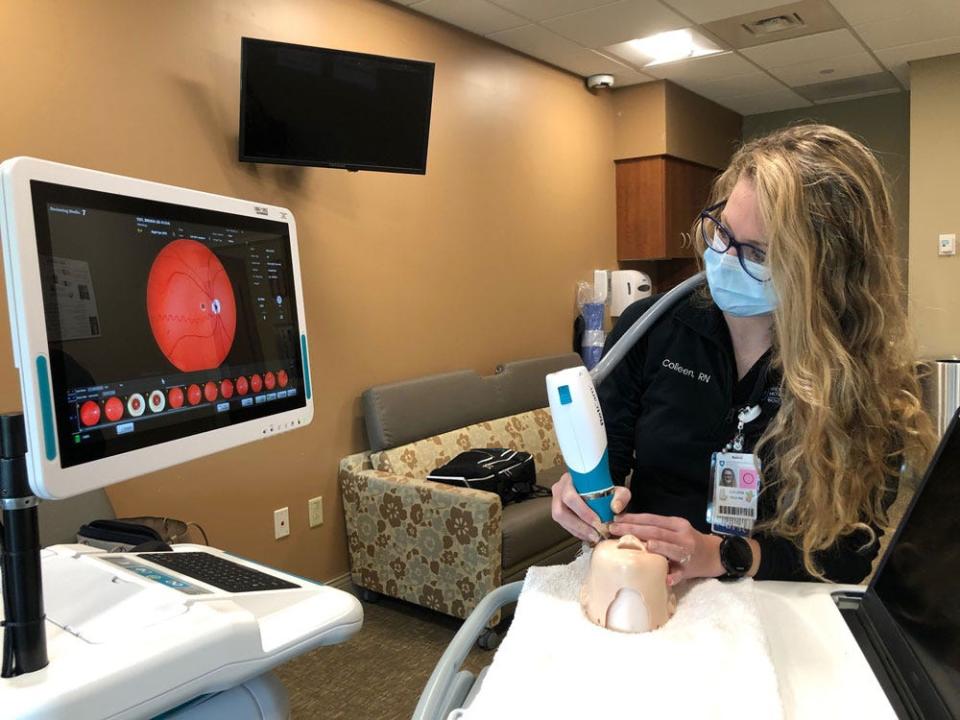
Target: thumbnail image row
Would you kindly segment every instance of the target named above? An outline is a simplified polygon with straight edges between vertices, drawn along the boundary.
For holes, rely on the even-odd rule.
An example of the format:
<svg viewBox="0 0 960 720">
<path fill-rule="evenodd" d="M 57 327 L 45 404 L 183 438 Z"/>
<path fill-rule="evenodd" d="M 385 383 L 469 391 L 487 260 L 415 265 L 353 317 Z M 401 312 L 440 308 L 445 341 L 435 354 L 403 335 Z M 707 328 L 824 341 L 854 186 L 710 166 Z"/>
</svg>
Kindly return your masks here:
<svg viewBox="0 0 960 720">
<path fill-rule="evenodd" d="M 185 403 L 194 407 L 204 401 L 211 403 L 221 399 L 229 400 L 235 395 L 239 396 L 287 387 L 289 380 L 286 371 L 282 369 L 276 373 L 269 371 L 262 375 L 254 374 L 248 378 L 242 375 L 234 379 L 226 378 L 218 382 L 208 381 L 202 385 L 192 384 L 186 387 L 175 386 L 166 390 L 152 390 L 146 399 L 141 393 L 133 393 L 128 396 L 125 403 L 117 396 L 108 397 L 104 402 L 88 400 L 81 404 L 79 411 L 80 423 L 85 427 L 91 427 L 100 423 L 102 418 L 111 422 L 119 421 L 126 414 L 131 417 L 141 417 L 148 408 L 153 413 L 160 413 L 168 407 L 175 409 L 181 408 Z"/>
</svg>

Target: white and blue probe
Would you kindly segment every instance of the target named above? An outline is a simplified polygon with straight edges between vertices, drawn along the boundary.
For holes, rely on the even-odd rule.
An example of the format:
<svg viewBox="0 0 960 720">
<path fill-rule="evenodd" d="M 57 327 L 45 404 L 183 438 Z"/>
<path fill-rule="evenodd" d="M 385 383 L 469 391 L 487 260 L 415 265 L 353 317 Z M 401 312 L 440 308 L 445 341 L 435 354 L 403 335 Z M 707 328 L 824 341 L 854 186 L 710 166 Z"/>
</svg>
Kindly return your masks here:
<svg viewBox="0 0 960 720">
<path fill-rule="evenodd" d="M 605 425 L 595 386 L 600 384 L 633 346 L 664 313 L 689 295 L 705 281 L 705 273 L 700 272 L 676 286 L 658 299 L 637 321 L 630 326 L 591 371 L 581 366 L 566 369 L 546 376 L 547 392 L 556 435 L 565 462 L 571 475 L 575 490 L 604 523 L 612 522 L 614 515 L 611 506 L 614 494 L 614 486 L 610 475 Z"/>
<path fill-rule="evenodd" d="M 602 522 L 612 522 L 614 514 L 611 508 L 614 490 L 609 468 L 606 433 L 600 403 L 589 372 L 584 366 L 578 366 L 547 375 L 546 380 L 548 397 L 556 435 L 565 462 L 572 477 L 574 488 L 590 508 L 596 512 Z"/>
</svg>

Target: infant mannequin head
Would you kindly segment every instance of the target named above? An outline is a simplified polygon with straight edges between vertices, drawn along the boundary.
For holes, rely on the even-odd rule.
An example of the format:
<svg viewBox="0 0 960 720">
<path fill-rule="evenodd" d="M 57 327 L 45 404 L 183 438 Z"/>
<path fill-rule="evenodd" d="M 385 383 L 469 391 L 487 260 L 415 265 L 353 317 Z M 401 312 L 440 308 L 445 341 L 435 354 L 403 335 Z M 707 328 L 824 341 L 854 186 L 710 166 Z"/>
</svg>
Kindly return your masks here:
<svg viewBox="0 0 960 720">
<path fill-rule="evenodd" d="M 647 551 L 645 543 L 630 534 L 619 538 L 607 540 L 596 544 L 591 558 L 589 571 L 581 592 L 581 604 L 588 618 L 599 626 L 622 632 L 644 632 L 659 628 L 672 616 L 676 604 L 675 599 L 667 584 L 668 562 L 664 557 Z"/>
</svg>

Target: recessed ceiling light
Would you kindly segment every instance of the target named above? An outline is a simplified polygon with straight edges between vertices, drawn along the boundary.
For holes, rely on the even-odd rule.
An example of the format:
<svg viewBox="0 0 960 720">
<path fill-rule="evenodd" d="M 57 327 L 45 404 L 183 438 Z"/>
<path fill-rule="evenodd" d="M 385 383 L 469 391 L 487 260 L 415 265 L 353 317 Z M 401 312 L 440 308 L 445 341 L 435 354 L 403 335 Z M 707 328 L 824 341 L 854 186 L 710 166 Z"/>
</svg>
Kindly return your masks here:
<svg viewBox="0 0 960 720">
<path fill-rule="evenodd" d="M 608 47 L 607 50 L 635 64 L 646 67 L 723 52 L 722 48 L 691 28 L 660 33 L 643 38 L 632 40 Z"/>
</svg>

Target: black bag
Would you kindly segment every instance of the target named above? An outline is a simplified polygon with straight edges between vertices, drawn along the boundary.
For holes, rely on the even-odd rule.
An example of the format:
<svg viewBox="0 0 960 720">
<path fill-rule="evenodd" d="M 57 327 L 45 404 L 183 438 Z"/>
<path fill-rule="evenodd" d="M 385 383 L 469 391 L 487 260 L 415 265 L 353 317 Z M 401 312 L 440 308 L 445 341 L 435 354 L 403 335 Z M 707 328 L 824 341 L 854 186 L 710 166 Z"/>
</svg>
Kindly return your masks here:
<svg viewBox="0 0 960 720">
<path fill-rule="evenodd" d="M 144 516 L 127 518 L 95 520 L 82 526 L 77 533 L 77 542 L 89 545 L 111 552 L 120 552 L 158 550 L 160 545 L 189 542 L 189 527 L 196 527 L 203 537 L 204 543 L 208 544 L 206 533 L 198 524 L 165 517 Z"/>
<path fill-rule="evenodd" d="M 534 460 L 530 453 L 501 448 L 470 449 L 458 455 L 445 465 L 437 468 L 428 475 L 427 479 L 452 485 L 497 493 L 500 497 L 503 505 L 531 498 L 550 495 L 550 489 L 536 485 L 536 476 Z"/>
<path fill-rule="evenodd" d="M 100 548 L 109 552 L 127 552 L 145 543 L 159 543 L 163 541 L 161 535 L 153 528 L 138 523 L 121 520 L 100 519 L 81 526 L 78 532 L 78 542 Z"/>
</svg>

